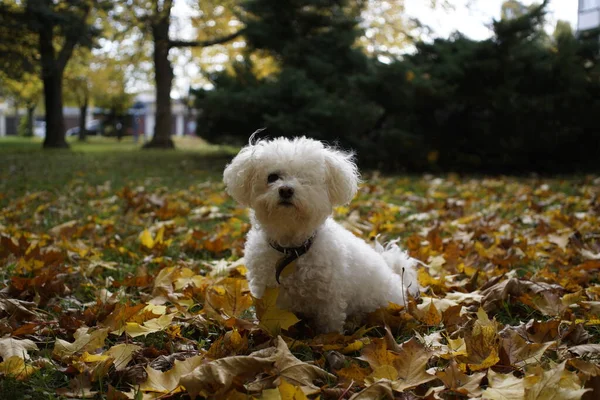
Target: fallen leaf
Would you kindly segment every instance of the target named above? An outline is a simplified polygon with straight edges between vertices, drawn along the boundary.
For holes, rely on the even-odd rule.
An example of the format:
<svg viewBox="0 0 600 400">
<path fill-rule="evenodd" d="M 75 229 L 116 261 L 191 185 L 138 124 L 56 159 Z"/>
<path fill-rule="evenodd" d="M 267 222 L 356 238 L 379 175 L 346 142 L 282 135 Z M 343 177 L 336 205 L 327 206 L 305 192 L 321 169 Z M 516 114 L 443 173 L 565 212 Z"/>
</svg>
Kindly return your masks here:
<svg viewBox="0 0 600 400">
<path fill-rule="evenodd" d="M 37 345 L 32 341 L 28 339 L 21 340 L 10 337 L 0 338 L 0 357 L 5 360 L 6 360 L 14 356 L 22 358 L 24 360 L 29 360 L 30 358 L 28 351 L 37 351 L 38 349 Z"/>
<path fill-rule="evenodd" d="M 108 335 L 108 329 L 97 329 L 90 332 L 90 328 L 86 327 L 81 327 L 74 334 L 75 341 L 72 343 L 60 339 L 56 339 L 54 349 L 52 354 L 60 359 L 66 358 L 85 351 L 92 354 L 97 349 L 102 348 Z"/>
<path fill-rule="evenodd" d="M 528 343 L 514 330 L 509 330 L 506 335 L 501 341 L 501 345 L 505 352 L 508 356 L 510 365 L 520 368 L 528 364 L 536 364 L 541 362 L 544 354 L 555 342 L 537 343 Z"/>
<path fill-rule="evenodd" d="M 183 390 L 180 384 L 180 379 L 185 375 L 190 373 L 205 360 L 202 356 L 194 356 L 183 361 L 175 360 L 173 368 L 165 372 L 156 370 L 150 367 L 145 368 L 149 378 L 140 386 L 139 390 L 146 392 L 151 392 L 165 394 L 172 394 L 177 393 Z"/>
<path fill-rule="evenodd" d="M 548 370 L 544 370 L 541 366 L 537 365 L 528 369 L 524 379 L 525 395 L 525 400 L 572 400 L 579 399 L 589 390 L 582 388 L 581 382 L 576 374 L 565 369 L 566 361 L 552 367 Z"/>
<path fill-rule="evenodd" d="M 477 319 L 472 321 L 470 328 L 465 333 L 465 341 L 467 356 L 458 356 L 457 360 L 462 363 L 460 365 L 461 370 L 466 371 L 468 369 L 473 371 L 477 371 L 488 368 L 494 365 L 500 360 L 498 354 L 500 339 L 498 335 L 498 323 L 494 320 L 490 320 L 484 310 L 480 308 L 477 313 Z"/>
<path fill-rule="evenodd" d="M 282 310 L 277 307 L 277 300 L 279 292 L 279 288 L 267 288 L 262 298 L 260 299 L 254 299 L 257 316 L 260 322 L 260 326 L 267 330 L 272 335 L 278 334 L 282 329 L 287 330 L 293 325 L 300 321 L 294 314 L 286 310 Z"/>
<path fill-rule="evenodd" d="M 489 369 L 487 374 L 488 382 L 488 388 L 485 389 L 481 395 L 483 399 L 490 400 L 518 400 L 525 399 L 525 388 L 523 379 L 515 377 L 513 374 L 502 374 L 494 372 L 492 369 Z"/>
<path fill-rule="evenodd" d="M 19 356 L 12 356 L 5 358 L 3 357 L 4 361 L 0 363 L 0 373 L 5 376 L 9 376 L 19 380 L 25 380 L 32 374 L 39 369 L 39 368 L 26 364 L 23 358 Z"/>
<path fill-rule="evenodd" d="M 277 337 L 277 347 L 271 347 L 252 353 L 248 356 L 235 356 L 222 358 L 197 367 L 194 371 L 182 377 L 181 383 L 193 399 L 198 395 L 206 396 L 210 395 L 217 396 L 227 392 L 236 382 L 244 382 L 262 372 L 269 372 L 268 377 L 260 381 L 246 384 L 246 389 L 259 392 L 265 389 L 273 388 L 280 385 L 282 378 L 294 386 L 299 386 L 306 395 L 317 393 L 320 389 L 312 383 L 318 379 L 335 380 L 335 376 L 315 366 L 302 362 L 292 355 L 282 337 Z"/>
</svg>

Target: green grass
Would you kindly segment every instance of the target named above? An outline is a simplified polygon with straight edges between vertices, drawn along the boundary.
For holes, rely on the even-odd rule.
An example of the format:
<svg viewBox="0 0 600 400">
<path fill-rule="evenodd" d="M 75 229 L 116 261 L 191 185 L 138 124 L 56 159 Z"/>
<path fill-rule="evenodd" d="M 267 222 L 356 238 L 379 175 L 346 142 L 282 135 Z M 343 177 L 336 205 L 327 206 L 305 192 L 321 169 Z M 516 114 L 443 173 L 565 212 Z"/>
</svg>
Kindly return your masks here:
<svg viewBox="0 0 600 400">
<path fill-rule="evenodd" d="M 0 206 L 4 206 L 7 198 L 42 191 L 63 192 L 67 188 L 72 191 L 81 181 L 94 185 L 102 185 L 109 181 L 112 189 L 134 183 L 144 182 L 144 186 L 153 187 L 168 185 L 170 189 L 184 188 L 201 180 L 220 179 L 223 167 L 236 150 L 228 147 L 208 145 L 203 140 L 192 138 L 175 138 L 177 150 L 141 150 L 141 144 L 134 144 L 131 137 L 119 142 L 114 138 L 90 137 L 86 143 L 81 143 L 76 140 L 70 140 L 71 148 L 63 150 L 43 150 L 41 140 L 34 138 L 6 137 L 0 139 Z"/>
</svg>

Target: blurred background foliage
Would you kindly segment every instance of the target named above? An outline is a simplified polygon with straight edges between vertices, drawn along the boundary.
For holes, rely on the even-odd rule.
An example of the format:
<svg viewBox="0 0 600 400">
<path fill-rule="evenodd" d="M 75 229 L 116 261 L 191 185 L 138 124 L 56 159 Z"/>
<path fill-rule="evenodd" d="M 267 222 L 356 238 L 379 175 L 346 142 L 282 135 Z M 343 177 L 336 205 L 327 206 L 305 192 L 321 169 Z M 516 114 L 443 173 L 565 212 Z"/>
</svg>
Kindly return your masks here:
<svg viewBox="0 0 600 400">
<path fill-rule="evenodd" d="M 492 21 L 492 37 L 478 42 L 458 33 L 431 41 L 428 27 L 406 16 L 404 0 L 268 0 L 186 1 L 193 15 L 177 14 L 175 0 L 66 0 L 61 2 L 8 0 L 0 5 L 0 96 L 28 109 L 21 131 L 25 135 L 31 135 L 33 112 L 42 98 L 46 120 L 45 147 L 66 147 L 57 101 L 80 108 L 83 122 L 87 107 L 101 107 L 107 115 L 121 115 L 131 108 L 137 91 L 156 90 L 156 121 L 149 147 L 172 148 L 171 98 L 174 76 L 188 76 L 191 87 L 176 97 L 190 109 L 197 109 L 196 135 L 216 144 L 244 145 L 253 131 L 265 126 L 264 137 L 308 135 L 356 151 L 361 166 L 391 171 L 568 172 L 597 170 L 599 95 L 599 31 L 573 32 L 569 24 L 559 20 L 552 34 L 545 31 L 546 2 L 528 7 L 515 0 L 504 1 L 500 20 Z M 430 1 L 430 9 L 452 7 L 450 1 Z"/>
<path fill-rule="evenodd" d="M 553 36 L 543 30 L 544 6 L 524 8 L 515 18 L 505 18 L 493 24 L 494 35 L 489 40 L 475 41 L 457 34 L 447 39 L 436 39 L 433 43 L 417 42 L 415 52 L 384 63 L 361 45 L 360 17 L 342 1 L 316 1 L 286 2 L 287 8 L 278 0 L 253 0 L 244 3 L 247 49 L 249 55 L 258 50 L 267 54 L 277 63 L 278 71 L 263 77 L 256 75 L 252 58 L 246 56 L 227 70 L 210 76 L 214 89 L 196 91 L 196 105 L 202 112 L 198 123 L 199 135 L 217 143 L 246 142 L 250 127 L 266 127 L 268 136 L 293 136 L 304 134 L 355 149 L 362 164 L 387 170 L 466 170 L 488 172 L 512 172 L 527 171 L 562 172 L 596 168 L 599 137 L 597 117 L 600 105 L 597 31 L 575 37 L 568 24 L 559 23 Z"/>
</svg>

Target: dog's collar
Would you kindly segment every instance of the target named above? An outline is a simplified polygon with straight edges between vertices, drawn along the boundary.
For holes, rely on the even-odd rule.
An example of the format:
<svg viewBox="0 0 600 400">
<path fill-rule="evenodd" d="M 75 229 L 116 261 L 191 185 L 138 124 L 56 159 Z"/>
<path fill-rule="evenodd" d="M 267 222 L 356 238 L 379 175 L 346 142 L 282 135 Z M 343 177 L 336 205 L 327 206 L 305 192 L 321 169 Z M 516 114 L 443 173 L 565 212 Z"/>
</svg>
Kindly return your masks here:
<svg viewBox="0 0 600 400">
<path fill-rule="evenodd" d="M 284 254 L 284 257 L 277 262 L 276 269 L 276 280 L 280 285 L 280 276 L 286 266 L 296 260 L 303 255 L 308 252 L 312 245 L 314 240 L 315 234 L 314 234 L 306 240 L 301 246 L 295 247 L 284 247 L 270 241 L 269 242 L 271 247 L 279 252 Z"/>
</svg>

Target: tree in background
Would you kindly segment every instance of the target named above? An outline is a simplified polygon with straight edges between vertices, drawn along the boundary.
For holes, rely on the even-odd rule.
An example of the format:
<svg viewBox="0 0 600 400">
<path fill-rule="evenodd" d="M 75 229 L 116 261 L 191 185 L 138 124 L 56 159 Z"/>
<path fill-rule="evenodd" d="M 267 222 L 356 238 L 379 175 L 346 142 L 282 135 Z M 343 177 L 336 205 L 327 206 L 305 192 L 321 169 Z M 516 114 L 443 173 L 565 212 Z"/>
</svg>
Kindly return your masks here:
<svg viewBox="0 0 600 400">
<path fill-rule="evenodd" d="M 526 6 L 521 2 L 517 0 L 507 0 L 502 3 L 501 8 L 501 19 L 506 20 L 518 18 L 524 16 L 528 11 L 532 10 L 534 6 Z"/>
<path fill-rule="evenodd" d="M 79 122 L 79 132 L 78 137 L 79 141 L 86 141 L 86 121 L 88 109 L 92 96 L 92 89 L 104 90 L 100 88 L 107 82 L 98 81 L 98 75 L 92 72 L 92 62 L 93 56 L 90 49 L 80 48 L 75 50 L 74 54 L 71 61 L 65 70 L 64 79 L 65 83 L 64 88 L 64 97 L 67 103 L 75 104 L 78 108 L 80 113 Z"/>
<path fill-rule="evenodd" d="M 218 141 L 237 139 L 238 143 L 244 141 L 255 128 L 267 126 L 269 136 L 307 134 L 324 140 L 334 140 L 343 134 L 347 144 L 360 140 L 360 136 L 372 122 L 374 118 L 371 108 L 360 101 L 360 94 L 355 89 L 354 80 L 359 76 L 368 72 L 368 60 L 364 52 L 355 45 L 361 32 L 356 11 L 350 7 L 348 2 L 339 0 L 317 1 L 301 1 L 253 0 L 243 3 L 244 15 L 242 19 L 246 26 L 245 36 L 247 47 L 244 59 L 234 64 L 232 74 L 228 72 L 210 75 L 216 90 L 196 92 L 203 115 L 199 122 L 199 134 L 209 140 Z M 248 55 L 258 51 L 277 62 L 277 71 L 263 78 L 255 76 L 253 63 Z"/>
<path fill-rule="evenodd" d="M 123 119 L 129 109 L 133 104 L 133 100 L 134 94 L 127 91 L 127 66 L 111 57 L 97 57 L 91 72 L 94 76 L 98 86 L 94 87 L 93 97 L 95 106 L 108 111 L 105 121 L 104 128 L 104 133 L 108 135 L 115 135 L 120 138 L 124 135 L 123 130 L 125 125 Z"/>
<path fill-rule="evenodd" d="M 170 137 L 172 128 L 171 93 L 173 77 L 173 67 L 169 55 L 171 50 L 175 48 L 201 48 L 229 42 L 241 35 L 242 29 L 231 28 L 221 36 L 216 36 L 199 40 L 181 40 L 170 37 L 170 32 L 173 21 L 172 10 L 175 0 L 131 0 L 127 6 L 117 7 L 113 17 L 116 21 L 121 21 L 127 30 L 137 27 L 139 33 L 152 39 L 153 51 L 154 78 L 156 94 L 156 119 L 153 137 L 144 147 L 149 148 L 173 148 L 174 144 Z M 209 6 L 213 3 L 209 2 Z"/>
<path fill-rule="evenodd" d="M 35 110 L 42 99 L 43 89 L 43 85 L 39 78 L 35 73 L 23 72 L 19 73 L 18 79 L 11 78 L 6 73 L 0 72 L 0 85 L 4 88 L 6 96 L 12 98 L 14 103 L 24 105 L 26 109 L 26 114 L 19 128 L 19 134 L 23 136 L 33 136 L 35 114 Z"/>
<path fill-rule="evenodd" d="M 11 31 L 15 38 L 23 35 L 27 38 L 35 37 L 39 57 L 41 78 L 44 89 L 44 100 L 46 116 L 46 136 L 43 144 L 44 148 L 68 147 L 65 138 L 65 130 L 63 114 L 63 99 L 62 90 L 64 71 L 77 45 L 91 46 L 94 38 L 98 36 L 100 32 L 97 22 L 98 13 L 104 12 L 110 5 L 109 0 L 69 0 L 57 2 L 50 0 L 30 0 L 25 2 L 10 1 L 0 5 L 0 14 L 3 20 L 16 30 Z M 12 51 L 19 52 L 21 47 L 14 47 Z"/>
</svg>

